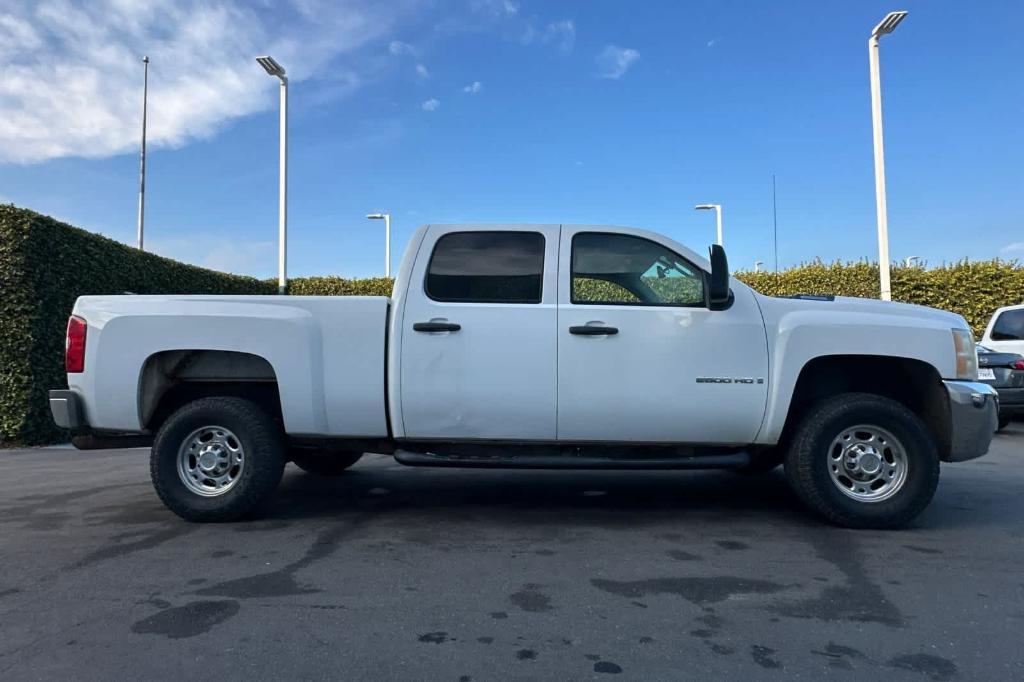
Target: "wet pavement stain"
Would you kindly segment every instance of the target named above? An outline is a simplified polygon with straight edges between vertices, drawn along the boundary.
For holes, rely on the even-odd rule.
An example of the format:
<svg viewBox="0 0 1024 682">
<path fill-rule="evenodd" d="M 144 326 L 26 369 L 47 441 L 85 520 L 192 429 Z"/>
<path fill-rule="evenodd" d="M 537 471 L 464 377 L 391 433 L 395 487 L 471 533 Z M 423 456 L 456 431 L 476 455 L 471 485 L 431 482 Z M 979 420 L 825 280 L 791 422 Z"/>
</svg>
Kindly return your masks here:
<svg viewBox="0 0 1024 682">
<path fill-rule="evenodd" d="M 536 651 L 528 649 L 522 649 L 516 652 L 516 658 L 519 660 L 535 660 L 538 655 Z"/>
<path fill-rule="evenodd" d="M 703 559 L 698 555 L 680 550 L 669 550 L 667 553 L 668 556 L 678 561 L 697 561 Z"/>
<path fill-rule="evenodd" d="M 509 600 L 523 611 L 534 613 L 554 610 L 550 603 L 551 599 L 548 595 L 539 592 L 540 585 L 530 583 L 525 585 L 522 590 L 509 595 Z"/>
<path fill-rule="evenodd" d="M 92 552 L 70 566 L 67 570 L 77 570 L 110 559 L 121 558 L 134 553 L 151 549 L 187 535 L 198 530 L 198 526 L 181 522 L 163 530 L 145 533 L 135 532 L 118 535 L 111 538 L 111 543 Z M 127 542 L 119 542 L 126 537 L 135 537 L 142 535 L 139 539 Z"/>
<path fill-rule="evenodd" d="M 482 636 L 484 637 L 479 637 L 478 636 L 477 641 L 483 644 L 489 644 L 493 643 L 494 639 L 493 637 L 487 636 Z"/>
<path fill-rule="evenodd" d="M 823 534 L 817 529 L 813 529 L 809 538 L 819 558 L 835 566 L 846 579 L 844 585 L 827 585 L 817 597 L 788 601 L 782 601 L 770 606 L 769 610 L 784 616 L 829 621 L 873 622 L 895 627 L 903 627 L 906 621 L 897 606 L 888 600 L 878 584 L 871 580 L 861 559 L 855 532 L 834 530 L 829 534 Z"/>
<path fill-rule="evenodd" d="M 937 682 L 941 682 L 952 679 L 958 675 L 958 668 L 953 661 L 938 656 L 927 654 L 908 654 L 892 658 L 887 664 L 890 667 L 916 672 L 926 675 Z"/>
<path fill-rule="evenodd" d="M 440 644 L 450 640 L 447 632 L 441 631 L 431 632 L 423 634 L 418 637 L 418 641 L 420 642 L 436 644 Z"/>
<path fill-rule="evenodd" d="M 715 544 L 724 549 L 736 551 L 737 550 L 744 550 L 750 548 L 747 544 L 742 542 L 731 540 L 718 540 Z"/>
<path fill-rule="evenodd" d="M 179 607 L 167 608 L 135 623 L 131 626 L 132 633 L 162 635 L 171 639 L 182 639 L 194 637 L 206 633 L 215 626 L 235 616 L 240 610 L 240 604 L 234 600 L 206 600 L 191 602 Z"/>
<path fill-rule="evenodd" d="M 622 673 L 622 668 L 618 665 L 609 661 L 599 661 L 594 664 L 593 668 L 595 673 L 618 674 Z"/>
<path fill-rule="evenodd" d="M 783 667 L 781 663 L 772 657 L 776 652 L 774 649 L 758 645 L 751 645 L 751 654 L 753 661 L 763 668 L 770 669 L 779 669 Z"/>
<path fill-rule="evenodd" d="M 811 653 L 818 655 L 827 657 L 831 667 L 843 670 L 852 671 L 854 668 L 852 660 L 866 660 L 866 656 L 860 651 L 854 648 L 830 642 L 822 651 L 812 650 Z"/>
<path fill-rule="evenodd" d="M 920 553 L 925 554 L 936 555 L 943 554 L 941 550 L 925 547 L 913 545 L 903 545 L 904 548 Z"/>
<path fill-rule="evenodd" d="M 292 596 L 322 592 L 317 588 L 300 585 L 294 576 L 297 572 L 317 562 L 328 558 L 342 546 L 341 540 L 362 521 L 354 519 L 348 522 L 337 524 L 319 532 L 314 541 L 301 558 L 275 571 L 253 575 L 226 581 L 198 590 L 196 594 L 207 596 L 222 596 L 240 599 Z"/>
<path fill-rule="evenodd" d="M 695 604 L 700 605 L 720 602 L 739 594 L 760 594 L 773 593 L 786 589 L 786 586 L 770 581 L 740 578 L 731 576 L 719 576 L 717 577 L 671 577 L 632 581 L 617 581 L 602 579 L 591 579 L 591 583 L 601 590 L 624 597 L 637 598 L 650 594 L 675 594 Z"/>
<path fill-rule="evenodd" d="M 490 615 L 493 619 L 507 619 L 508 617 L 507 612 L 501 611 L 496 612 L 491 612 Z"/>
</svg>

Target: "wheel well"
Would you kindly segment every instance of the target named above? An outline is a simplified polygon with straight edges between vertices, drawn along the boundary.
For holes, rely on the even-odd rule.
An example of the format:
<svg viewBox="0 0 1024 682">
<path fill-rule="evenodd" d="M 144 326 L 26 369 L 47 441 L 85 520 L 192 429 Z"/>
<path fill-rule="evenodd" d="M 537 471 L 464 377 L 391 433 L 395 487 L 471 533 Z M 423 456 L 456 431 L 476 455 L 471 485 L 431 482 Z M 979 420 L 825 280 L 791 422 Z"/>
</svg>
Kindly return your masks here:
<svg viewBox="0 0 1024 682">
<path fill-rule="evenodd" d="M 277 420 L 281 420 L 281 408 L 276 375 L 270 363 L 260 356 L 241 352 L 206 350 L 172 350 L 154 354 L 147 359 L 140 376 L 138 405 L 140 422 L 147 431 L 155 432 L 172 413 L 185 404 L 200 398 L 214 396 L 232 396 L 250 400 L 258 404 Z"/>
<path fill-rule="evenodd" d="M 882 356 L 835 355 L 815 358 L 804 366 L 797 380 L 782 436 L 784 442 L 810 406 L 822 400 L 842 393 L 853 392 L 869 393 L 886 397 L 901 403 L 921 418 L 934 437 L 940 453 L 946 453 L 951 448 L 948 398 L 940 376 L 933 366 L 923 361 L 907 358 Z"/>
</svg>

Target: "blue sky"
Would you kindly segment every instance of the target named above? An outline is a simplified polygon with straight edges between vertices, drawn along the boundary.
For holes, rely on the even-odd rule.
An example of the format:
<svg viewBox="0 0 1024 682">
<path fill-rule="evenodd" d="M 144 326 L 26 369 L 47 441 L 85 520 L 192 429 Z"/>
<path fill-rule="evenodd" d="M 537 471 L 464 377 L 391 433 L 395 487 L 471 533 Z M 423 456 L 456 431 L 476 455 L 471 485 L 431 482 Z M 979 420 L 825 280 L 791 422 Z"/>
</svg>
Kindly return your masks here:
<svg viewBox="0 0 1024 682">
<path fill-rule="evenodd" d="M 811 259 L 875 259 L 876 243 L 866 40 L 872 26 L 890 9 L 909 9 L 908 19 L 881 44 L 892 257 L 921 256 L 933 264 L 955 259 L 1024 258 L 1024 2 L 887 2 L 544 2 L 525 0 L 466 0 L 462 2 L 290 2 L 97 0 L 89 3 L 1 1 L 0 6 L 0 200 L 26 206 L 132 244 L 135 230 L 142 53 L 151 55 L 150 140 L 147 174 L 147 241 L 155 251 L 188 262 L 266 277 L 276 273 L 277 179 L 277 88 L 252 57 L 272 53 L 291 73 L 289 274 L 377 275 L 383 271 L 383 225 L 361 217 L 372 210 L 393 213 L 395 263 L 414 227 L 427 222 L 559 222 L 624 224 L 662 231 L 702 252 L 714 237 L 714 215 L 691 209 L 696 202 L 724 204 L 725 242 L 733 268 L 751 269 L 755 259 L 772 266 L 771 175 L 778 177 L 779 254 L 782 267 Z"/>
</svg>

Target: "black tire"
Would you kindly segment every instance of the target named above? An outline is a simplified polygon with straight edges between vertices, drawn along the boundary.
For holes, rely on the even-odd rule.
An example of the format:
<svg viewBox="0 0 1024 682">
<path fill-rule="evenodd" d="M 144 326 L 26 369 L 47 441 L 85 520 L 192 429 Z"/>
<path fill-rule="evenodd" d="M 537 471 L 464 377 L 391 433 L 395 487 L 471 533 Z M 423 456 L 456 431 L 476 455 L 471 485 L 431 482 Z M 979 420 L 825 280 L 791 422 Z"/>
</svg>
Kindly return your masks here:
<svg viewBox="0 0 1024 682">
<path fill-rule="evenodd" d="M 1000 415 L 998 418 L 997 431 L 1004 429 L 1011 423 L 1011 416 L 1006 416 Z"/>
<path fill-rule="evenodd" d="M 785 459 L 785 473 L 792 488 L 805 505 L 827 520 L 837 525 L 853 528 L 891 529 L 903 527 L 916 517 L 930 502 L 937 487 L 939 476 L 939 456 L 933 438 L 921 420 L 902 404 L 880 396 L 861 393 L 846 393 L 824 400 L 811 408 L 796 429 Z M 830 452 L 833 441 L 846 429 L 862 424 L 881 428 L 893 435 L 903 447 L 906 457 L 906 477 L 903 484 L 887 499 L 869 502 L 854 499 L 843 492 L 832 478 Z"/>
<path fill-rule="evenodd" d="M 253 402 L 233 397 L 208 397 L 186 404 L 171 415 L 158 431 L 152 449 L 150 461 L 151 477 L 158 496 L 169 509 L 185 520 L 199 522 L 221 522 L 234 521 L 259 511 L 272 496 L 280 481 L 285 463 L 285 443 L 281 428 L 265 411 Z M 244 453 L 245 463 L 241 468 L 236 482 L 225 492 L 215 496 L 205 497 L 191 490 L 179 475 L 178 464 L 179 450 L 196 430 L 211 425 L 228 429 L 236 436 Z"/>
<path fill-rule="evenodd" d="M 326 449 L 291 448 L 290 453 L 291 461 L 304 472 L 317 475 L 337 476 L 342 474 L 359 461 L 363 454 L 362 452 Z"/>
</svg>

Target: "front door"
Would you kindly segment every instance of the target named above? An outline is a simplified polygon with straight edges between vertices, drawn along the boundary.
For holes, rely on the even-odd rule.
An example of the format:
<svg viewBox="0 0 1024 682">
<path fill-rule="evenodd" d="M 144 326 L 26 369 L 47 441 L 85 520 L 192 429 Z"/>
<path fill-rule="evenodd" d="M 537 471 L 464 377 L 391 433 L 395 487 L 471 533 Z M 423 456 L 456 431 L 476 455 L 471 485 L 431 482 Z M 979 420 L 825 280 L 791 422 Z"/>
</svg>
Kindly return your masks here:
<svg viewBox="0 0 1024 682">
<path fill-rule="evenodd" d="M 725 310 L 710 310 L 705 303 L 704 272 L 659 236 L 635 230 L 601 232 L 600 228 L 564 227 L 561 238 L 558 329 L 558 438 L 564 441 L 627 441 L 631 442 L 745 444 L 753 441 L 763 419 L 767 391 L 768 361 L 765 331 L 757 304 L 749 290 L 739 290 L 732 306 Z"/>
<path fill-rule="evenodd" d="M 435 225 L 428 228 L 412 271 L 401 334 L 401 398 L 405 437 L 411 439 L 449 439 L 554 440 L 556 436 L 556 278 L 559 226 L 500 226 L 488 231 L 460 231 Z"/>
</svg>

